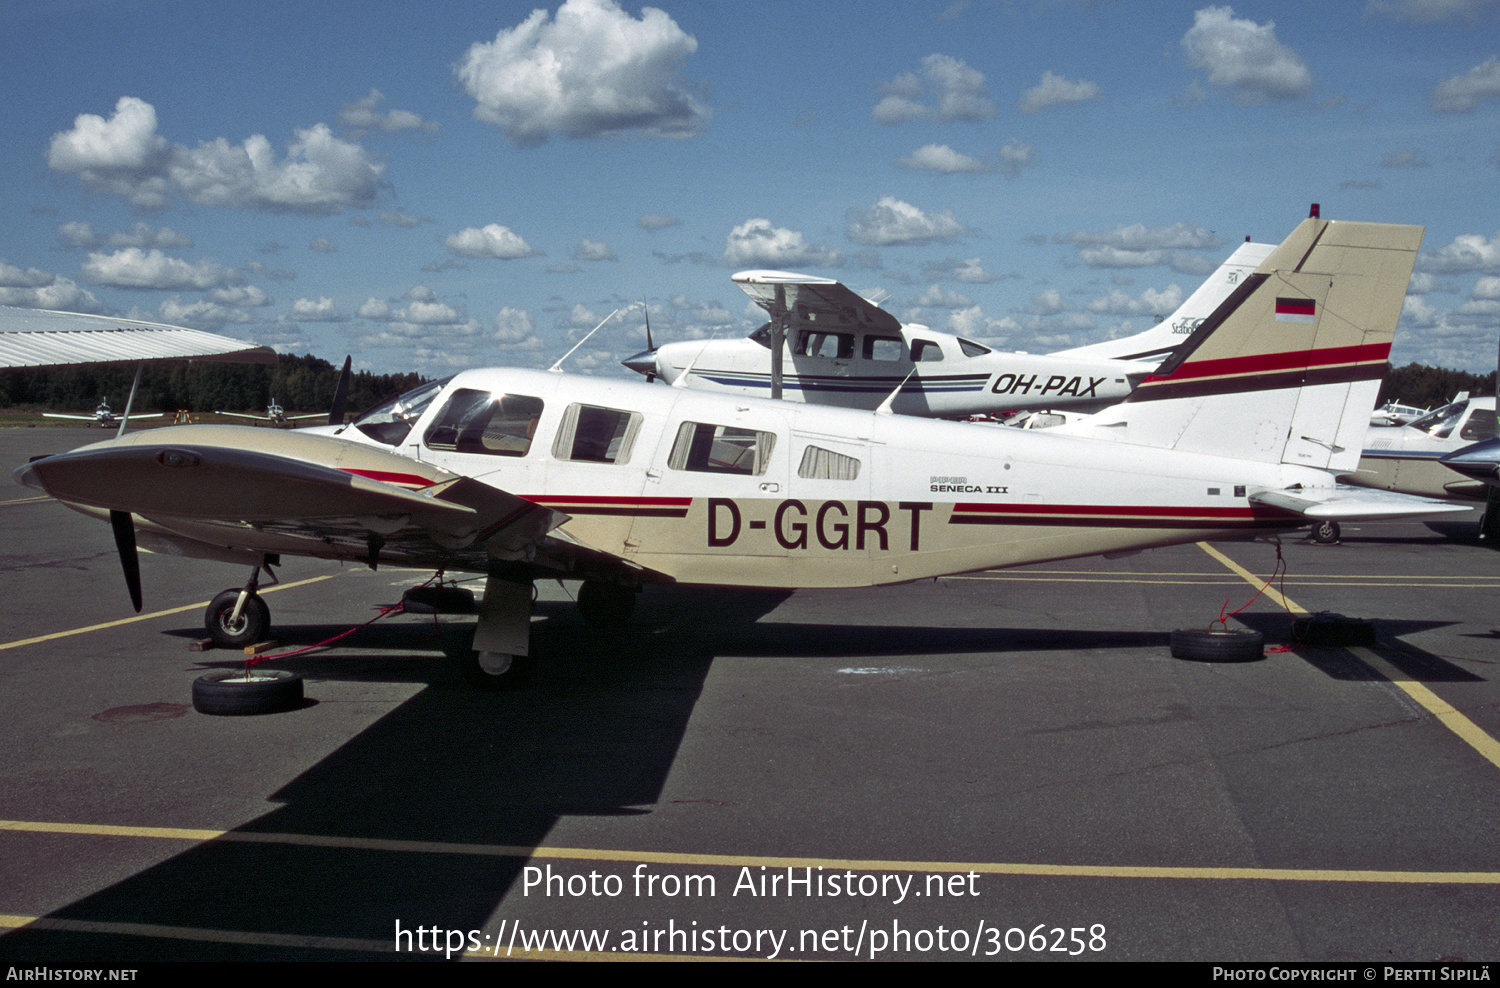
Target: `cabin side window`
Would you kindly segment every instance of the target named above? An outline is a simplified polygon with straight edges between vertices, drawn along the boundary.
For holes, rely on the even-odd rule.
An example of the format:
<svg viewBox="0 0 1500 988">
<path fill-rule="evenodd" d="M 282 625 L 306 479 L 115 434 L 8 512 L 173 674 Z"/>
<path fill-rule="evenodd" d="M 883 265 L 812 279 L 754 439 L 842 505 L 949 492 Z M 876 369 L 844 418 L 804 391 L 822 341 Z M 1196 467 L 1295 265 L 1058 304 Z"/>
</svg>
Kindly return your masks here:
<svg viewBox="0 0 1500 988">
<path fill-rule="evenodd" d="M 758 476 L 766 473 L 775 441 L 775 433 L 704 423 L 684 422 L 679 428 L 667 465 L 673 470 Z"/>
<path fill-rule="evenodd" d="M 903 341 L 898 337 L 886 337 L 869 335 L 864 338 L 863 349 L 863 357 L 868 360 L 889 361 L 901 361 L 905 355 L 905 349 Z"/>
<path fill-rule="evenodd" d="M 938 342 L 927 340 L 914 340 L 912 346 L 912 358 L 914 362 L 935 362 L 943 360 L 943 352 Z"/>
<path fill-rule="evenodd" d="M 542 399 L 523 395 L 502 394 L 470 389 L 457 389 L 424 437 L 424 442 L 430 449 L 503 456 L 525 456 L 529 450 L 543 409 Z"/>
<path fill-rule="evenodd" d="M 857 480 L 861 462 L 853 457 L 813 445 L 807 445 L 798 468 L 798 477 L 808 479 Z"/>
<path fill-rule="evenodd" d="M 962 338 L 958 338 L 959 345 L 965 356 L 970 357 L 978 357 L 992 352 L 990 349 L 972 341 Z"/>
<path fill-rule="evenodd" d="M 642 418 L 640 413 L 574 403 L 566 409 L 553 446 L 553 455 L 560 460 L 623 464 L 628 462 Z"/>
<path fill-rule="evenodd" d="M 852 333 L 838 333 L 808 330 L 798 332 L 794 355 L 828 358 L 851 359 L 854 354 L 854 337 Z"/>
<path fill-rule="evenodd" d="M 1464 441 L 1475 442 L 1493 438 L 1496 433 L 1496 418 L 1486 409 L 1476 409 L 1460 430 L 1460 439 Z"/>
</svg>

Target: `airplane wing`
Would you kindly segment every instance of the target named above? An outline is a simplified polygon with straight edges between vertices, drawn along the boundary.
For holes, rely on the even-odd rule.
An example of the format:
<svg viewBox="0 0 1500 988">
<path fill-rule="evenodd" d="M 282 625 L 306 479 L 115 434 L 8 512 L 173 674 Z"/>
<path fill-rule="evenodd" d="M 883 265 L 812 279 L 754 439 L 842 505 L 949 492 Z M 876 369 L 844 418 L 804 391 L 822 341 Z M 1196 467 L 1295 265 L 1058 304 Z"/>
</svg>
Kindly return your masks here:
<svg viewBox="0 0 1500 988">
<path fill-rule="evenodd" d="M 1468 506 L 1372 489 L 1342 485 L 1326 488 L 1294 488 L 1286 490 L 1257 492 L 1250 495 L 1250 502 L 1289 511 L 1312 520 L 1328 519 L 1339 520 L 1376 520 L 1421 517 L 1469 510 Z"/>
<path fill-rule="evenodd" d="M 75 313 L 0 307 L 0 368 L 59 366 L 86 363 L 129 363 L 184 359 L 229 362 L 275 364 L 278 355 L 271 348 L 236 339 L 177 326 Z"/>
<path fill-rule="evenodd" d="M 270 417 L 266 415 L 245 413 L 238 413 L 216 410 L 213 414 L 229 417 L 239 418 L 259 422 L 267 422 L 272 421 Z"/>
<path fill-rule="evenodd" d="M 784 292 L 786 306 L 793 316 L 794 321 L 817 324 L 861 323 L 876 329 L 896 334 L 900 333 L 902 325 L 894 316 L 835 280 L 780 271 L 755 270 L 737 273 L 731 277 L 747 295 L 770 314 L 775 315 L 777 288 Z"/>
<path fill-rule="evenodd" d="M 201 425 L 187 435 L 170 427 L 125 437 L 146 436 L 150 441 L 112 441 L 37 460 L 15 471 L 18 480 L 73 505 L 135 515 L 175 537 L 223 547 L 323 557 L 483 569 L 489 559 L 520 559 L 569 516 L 512 494 L 403 457 L 329 437 L 279 433 L 268 449 L 248 449 L 229 441 L 173 443 L 201 435 Z"/>
</svg>

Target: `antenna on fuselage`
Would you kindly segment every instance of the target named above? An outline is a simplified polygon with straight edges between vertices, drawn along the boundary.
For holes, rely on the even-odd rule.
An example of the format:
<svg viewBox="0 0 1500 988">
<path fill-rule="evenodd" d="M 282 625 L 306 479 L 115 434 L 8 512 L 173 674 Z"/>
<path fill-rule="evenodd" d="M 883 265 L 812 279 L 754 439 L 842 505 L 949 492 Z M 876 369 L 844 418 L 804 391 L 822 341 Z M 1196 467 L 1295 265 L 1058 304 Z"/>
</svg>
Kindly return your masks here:
<svg viewBox="0 0 1500 988">
<path fill-rule="evenodd" d="M 597 325 L 580 341 L 553 365 L 549 369 L 550 372 L 562 373 L 562 365 L 564 361 L 598 331 L 611 318 L 618 313 L 619 309 L 617 308 L 608 315 Z"/>
</svg>

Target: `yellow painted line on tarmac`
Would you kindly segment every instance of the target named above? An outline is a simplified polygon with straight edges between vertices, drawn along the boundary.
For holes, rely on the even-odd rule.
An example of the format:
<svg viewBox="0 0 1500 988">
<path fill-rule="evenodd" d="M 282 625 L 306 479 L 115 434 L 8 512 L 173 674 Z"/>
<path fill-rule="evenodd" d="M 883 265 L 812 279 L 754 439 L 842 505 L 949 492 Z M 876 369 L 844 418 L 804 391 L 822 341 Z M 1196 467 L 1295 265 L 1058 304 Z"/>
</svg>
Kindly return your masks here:
<svg viewBox="0 0 1500 988">
<path fill-rule="evenodd" d="M 197 603 L 134 616 L 113 621 L 51 633 L 45 635 L 0 644 L 0 650 L 10 649 L 121 626 L 193 610 L 206 608 L 210 602 L 205 601 Z M 293 588 L 331 579 L 334 574 L 330 574 L 288 583 L 281 583 L 271 586 L 260 588 L 257 592 L 262 595 L 280 590 Z"/>
<path fill-rule="evenodd" d="M 1223 866 L 1080 865 L 1034 863 L 959 862 L 732 855 L 422 841 L 266 832 L 120 826 L 55 822 L 0 820 L 0 831 L 96 836 L 270 844 L 401 853 L 419 853 L 531 859 L 569 860 L 712 867 L 820 868 L 865 871 L 1067 877 L 1294 881 L 1396 884 L 1467 884 L 1500 885 L 1500 871 L 1468 872 L 1264 868 Z"/>
<path fill-rule="evenodd" d="M 1500 743 L 1426 687 L 1368 648 L 1350 647 L 1349 651 L 1401 690 L 1436 719 L 1496 767 L 1500 769 Z M 1199 547 L 1239 575 L 1252 586 L 1261 587 L 1267 581 L 1256 576 L 1208 544 L 1200 542 Z M 1292 614 L 1306 615 L 1310 612 L 1268 586 L 1263 593 Z"/>
<path fill-rule="evenodd" d="M 54 500 L 48 495 L 39 495 L 35 496 L 0 501 L 0 506 L 6 506 L 20 504 L 36 503 L 40 502 Z"/>
</svg>

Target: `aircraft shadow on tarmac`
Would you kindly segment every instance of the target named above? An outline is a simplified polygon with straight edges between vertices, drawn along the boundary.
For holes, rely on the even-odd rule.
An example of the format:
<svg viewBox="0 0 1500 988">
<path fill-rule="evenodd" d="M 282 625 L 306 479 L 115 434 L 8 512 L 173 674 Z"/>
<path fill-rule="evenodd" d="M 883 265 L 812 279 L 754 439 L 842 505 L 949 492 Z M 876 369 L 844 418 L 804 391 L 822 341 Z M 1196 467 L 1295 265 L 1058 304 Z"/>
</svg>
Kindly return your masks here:
<svg viewBox="0 0 1500 988">
<path fill-rule="evenodd" d="M 825 656 L 1166 647 L 1166 634 L 1009 629 L 825 627 L 759 623 L 787 594 L 680 590 L 648 600 L 631 633 L 612 637 L 584 629 L 569 604 L 541 606 L 534 640 L 554 658 L 541 666 L 531 688 L 509 693 L 481 693 L 465 688 L 448 668 L 434 673 L 430 625 L 378 626 L 360 632 L 346 647 L 364 651 L 352 658 L 304 657 L 286 661 L 315 677 L 429 682 L 423 689 L 268 797 L 285 804 L 220 839 L 201 844 L 53 912 L 48 919 L 248 932 L 261 943 L 28 928 L 0 938 L 0 949 L 12 960 L 111 964 L 157 960 L 368 959 L 375 955 L 350 947 L 302 945 L 309 937 L 391 944 L 394 916 L 407 927 L 482 930 L 520 877 L 527 850 L 541 845 L 564 816 L 638 816 L 657 803 L 716 655 Z M 511 847 L 517 853 L 442 853 L 319 845 L 273 837 L 290 834 Z M 1337 679 L 1376 678 L 1339 648 L 1299 653 Z M 1431 677 L 1463 678 L 1444 660 L 1406 646 L 1376 649 L 1407 669 L 1415 662 Z M 283 643 L 321 640 L 327 627 L 312 625 L 277 629 Z M 255 753 L 224 742 L 225 778 Z M 1414 622 L 1382 622 L 1382 640 L 1433 625 Z M 1250 614 L 1240 620 L 1270 626 L 1276 615 Z M 285 944 L 263 942 L 266 935 L 286 937 Z"/>
<path fill-rule="evenodd" d="M 1402 636 L 1451 625 L 1453 622 L 1371 619 L 1377 641 L 1371 650 L 1415 680 L 1421 682 L 1483 682 L 1483 678 L 1409 642 L 1402 640 Z M 1298 644 L 1290 615 L 1265 612 L 1236 615 L 1236 620 L 1264 635 L 1269 646 L 1290 645 L 1291 651 L 1332 679 L 1348 681 L 1380 681 L 1386 678 L 1343 646 Z"/>
</svg>

